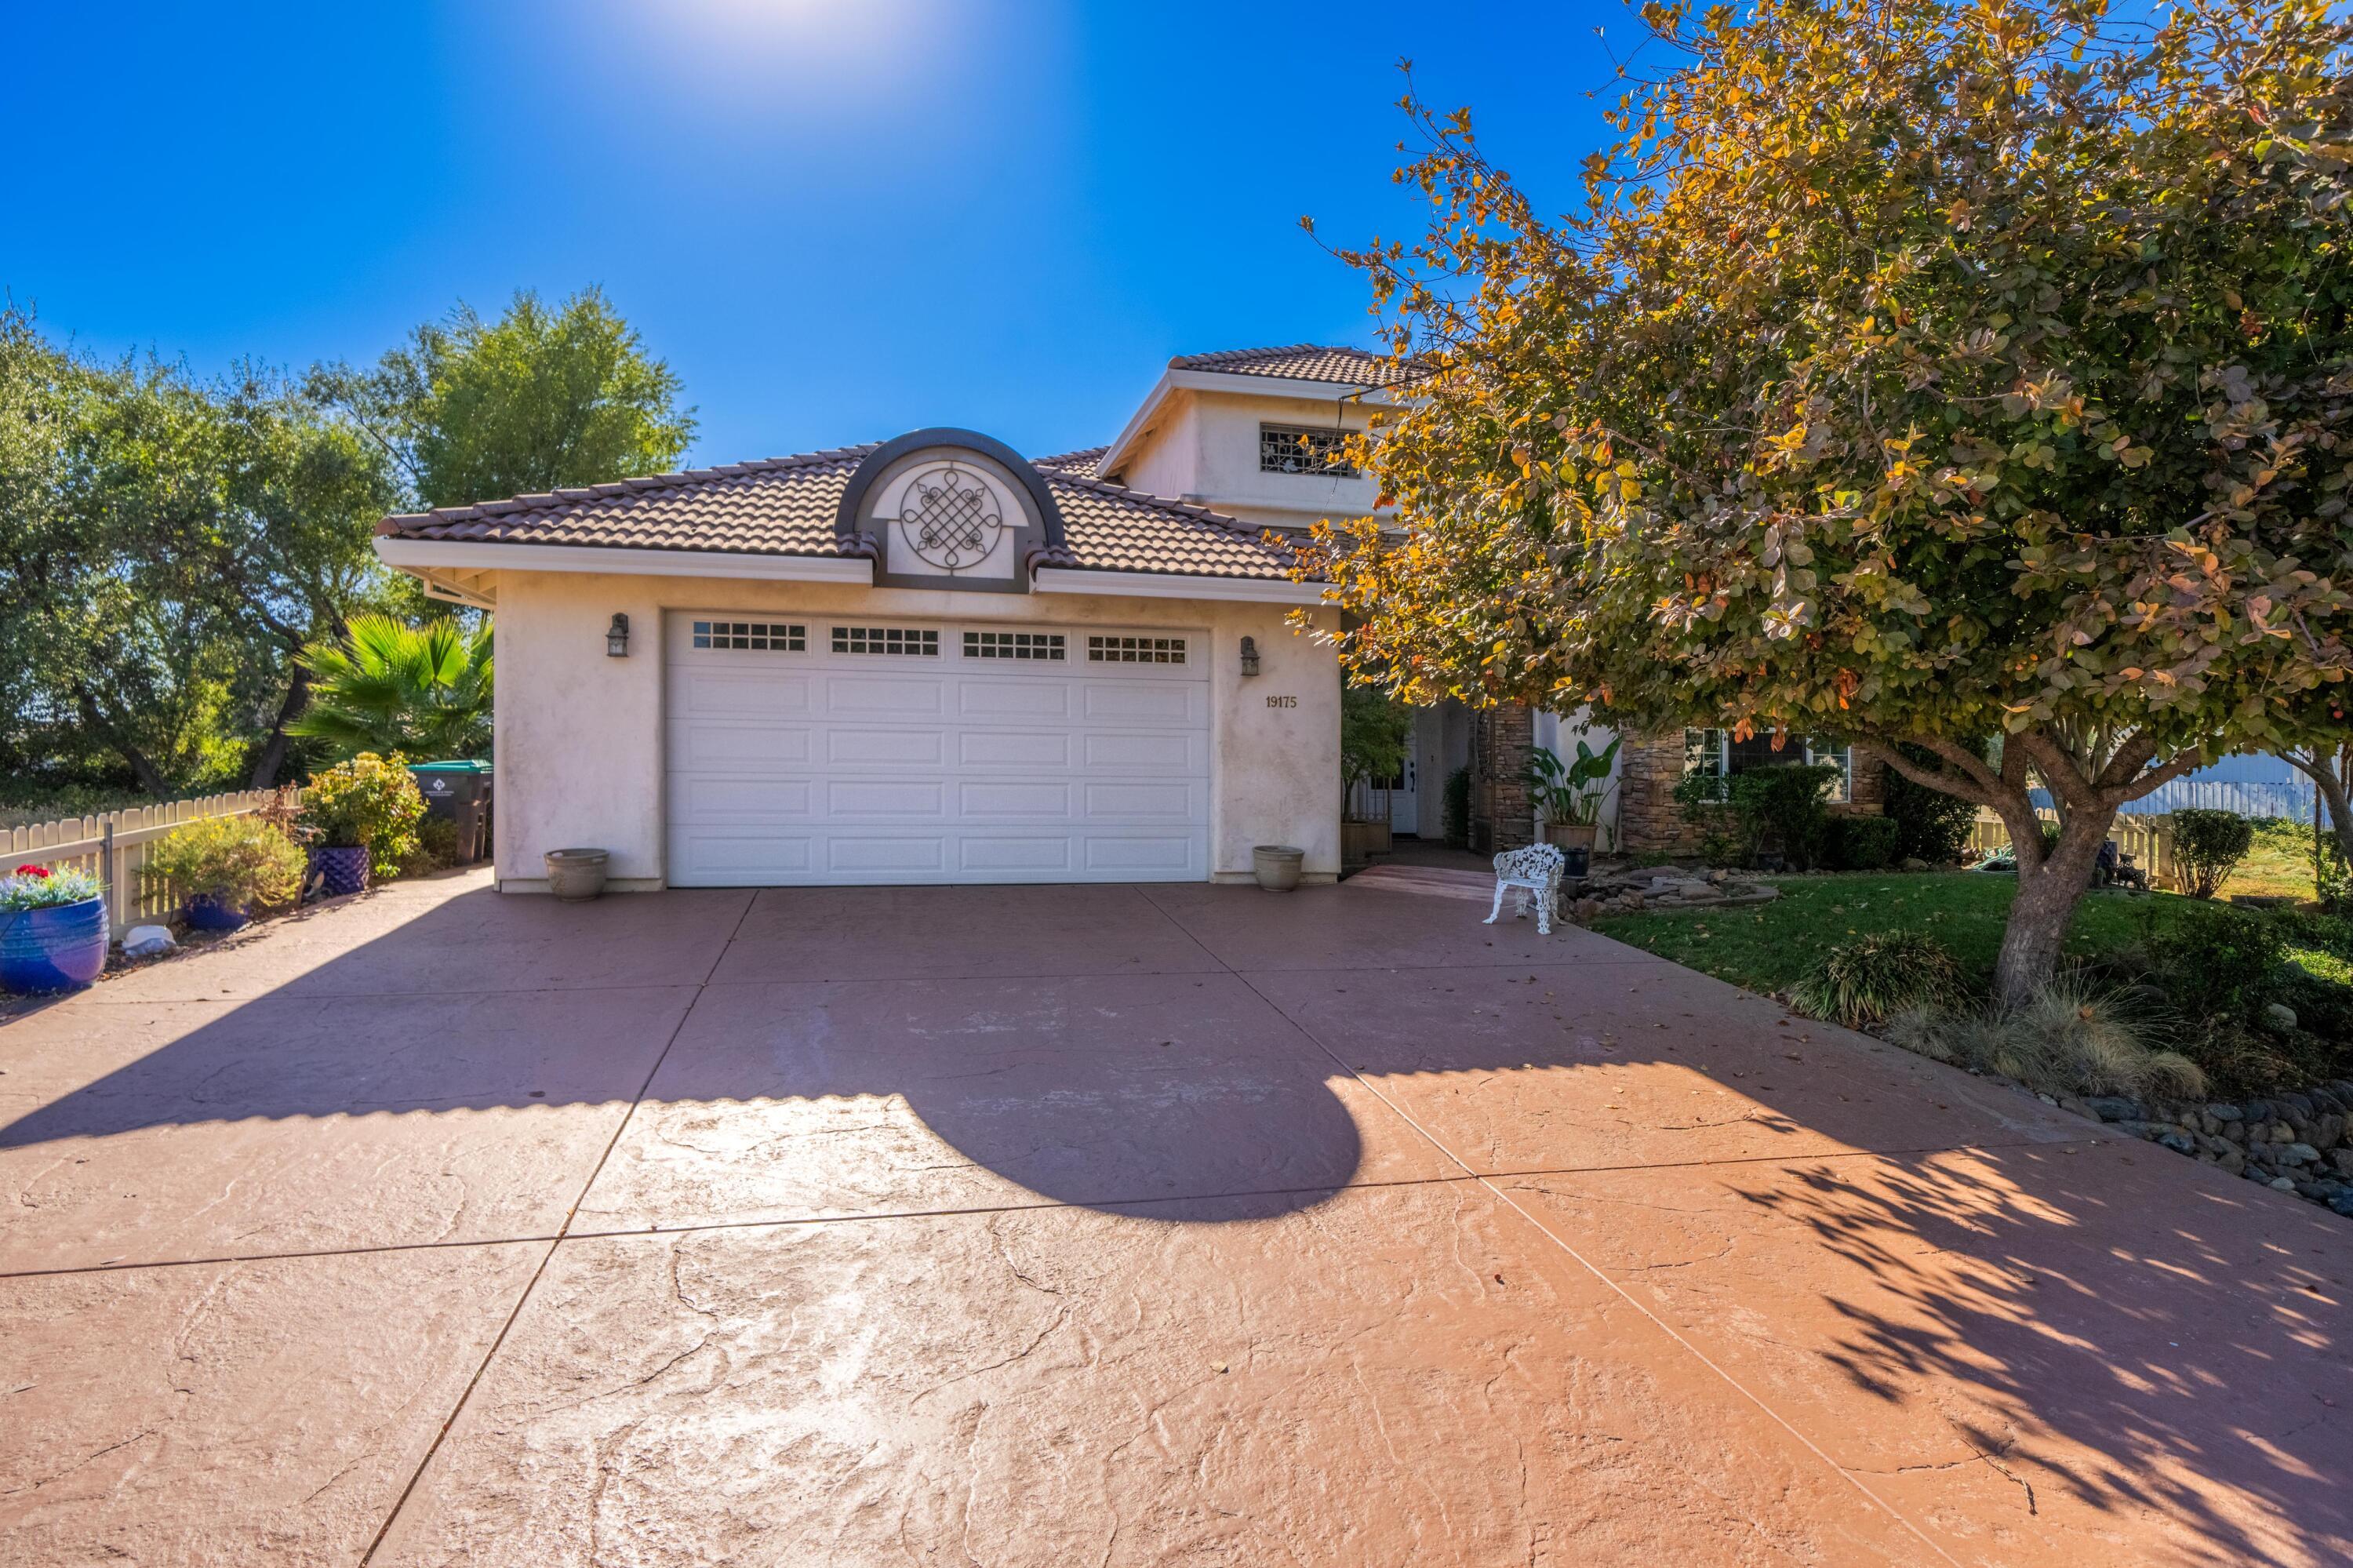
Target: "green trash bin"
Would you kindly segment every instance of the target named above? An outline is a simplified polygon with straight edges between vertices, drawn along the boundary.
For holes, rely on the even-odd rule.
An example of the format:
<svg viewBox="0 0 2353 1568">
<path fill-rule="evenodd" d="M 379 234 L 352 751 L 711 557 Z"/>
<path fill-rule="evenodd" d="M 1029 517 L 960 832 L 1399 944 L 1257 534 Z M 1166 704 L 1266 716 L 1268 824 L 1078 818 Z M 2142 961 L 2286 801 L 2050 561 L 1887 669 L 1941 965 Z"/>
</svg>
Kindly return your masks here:
<svg viewBox="0 0 2353 1568">
<path fill-rule="evenodd" d="M 426 801 L 428 815 L 444 818 L 455 823 L 459 863 L 480 861 L 490 852 L 493 769 L 488 761 L 450 760 L 411 765 L 409 768 Z"/>
</svg>

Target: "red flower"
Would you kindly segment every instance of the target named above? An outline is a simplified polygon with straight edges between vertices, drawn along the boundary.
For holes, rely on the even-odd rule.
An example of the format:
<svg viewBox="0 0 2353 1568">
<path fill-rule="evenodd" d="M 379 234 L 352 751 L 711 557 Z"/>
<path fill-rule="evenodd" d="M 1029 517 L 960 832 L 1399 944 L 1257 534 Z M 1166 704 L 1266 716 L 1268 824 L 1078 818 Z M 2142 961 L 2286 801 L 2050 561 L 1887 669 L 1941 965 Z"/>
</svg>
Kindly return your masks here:
<svg viewBox="0 0 2353 1568">
<path fill-rule="evenodd" d="M 16 874 L 35 876 L 46 878 L 51 874 L 49 868 L 35 864 L 22 864 L 16 868 Z"/>
</svg>

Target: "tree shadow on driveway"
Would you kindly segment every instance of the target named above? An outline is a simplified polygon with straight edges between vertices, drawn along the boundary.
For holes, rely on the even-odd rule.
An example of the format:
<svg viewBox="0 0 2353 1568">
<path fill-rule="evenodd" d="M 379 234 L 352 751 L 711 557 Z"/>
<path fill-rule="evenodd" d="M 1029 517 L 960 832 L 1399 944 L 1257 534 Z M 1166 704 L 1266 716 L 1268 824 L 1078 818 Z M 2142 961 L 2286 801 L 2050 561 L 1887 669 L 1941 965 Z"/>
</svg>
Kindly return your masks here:
<svg viewBox="0 0 2353 1568">
<path fill-rule="evenodd" d="M 1471 906 L 1338 887 L 1269 900 L 1248 889 L 1012 888 L 664 895 L 570 906 L 481 892 L 352 908 L 367 938 L 338 948 L 321 921 L 298 943 L 241 948 L 237 970 L 169 965 L 0 1030 L 0 1164 L 13 1202 L 0 1225 L 0 1271 L 541 1236 L 1074 1203 L 1143 1224 L 1281 1223 L 1351 1185 L 1488 1179 L 1568 1247 L 1897 1506 L 1934 1510 L 1958 1492 L 2003 1530 L 1987 1561 L 2042 1554 L 2071 1510 L 2073 1551 L 2100 1561 L 2102 1521 L 2143 1542 L 2158 1520 L 2182 1563 L 2340 1560 L 2352 1547 L 2345 1304 L 2353 1236 L 2327 1216 L 2061 1116 L 2010 1091 L 1823 1026 L 1586 932 L 1481 926 Z"/>
</svg>

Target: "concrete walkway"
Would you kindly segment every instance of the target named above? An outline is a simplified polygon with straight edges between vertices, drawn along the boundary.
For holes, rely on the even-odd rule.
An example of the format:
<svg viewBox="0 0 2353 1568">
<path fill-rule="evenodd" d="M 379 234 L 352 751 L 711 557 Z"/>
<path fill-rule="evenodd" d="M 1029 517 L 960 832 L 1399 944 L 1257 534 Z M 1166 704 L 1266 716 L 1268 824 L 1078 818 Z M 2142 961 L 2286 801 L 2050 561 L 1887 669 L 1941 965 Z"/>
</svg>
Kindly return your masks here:
<svg viewBox="0 0 2353 1568">
<path fill-rule="evenodd" d="M 124 977 L 0 1029 L 0 1563 L 638 1564 L 2315 1563 L 2353 1557 L 2353 1224 L 1573 928 L 1546 938 L 1456 901 L 1341 885 L 1281 896 L 1213 886 L 668 893 L 575 906 L 496 895 L 472 875 L 399 885 Z"/>
</svg>

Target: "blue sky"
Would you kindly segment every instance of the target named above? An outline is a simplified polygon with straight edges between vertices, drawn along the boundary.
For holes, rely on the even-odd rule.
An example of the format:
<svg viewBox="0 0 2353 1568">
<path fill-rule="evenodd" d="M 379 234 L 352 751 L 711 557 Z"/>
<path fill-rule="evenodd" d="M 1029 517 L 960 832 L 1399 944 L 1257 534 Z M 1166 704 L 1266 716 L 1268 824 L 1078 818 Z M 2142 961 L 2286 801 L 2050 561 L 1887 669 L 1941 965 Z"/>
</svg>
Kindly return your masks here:
<svg viewBox="0 0 2353 1568">
<path fill-rule="evenodd" d="M 1171 354 L 1303 340 L 1368 342 L 1364 284 L 1296 229 L 1306 212 L 1335 240 L 1409 229 L 1416 215 L 1392 183 L 1402 55 L 1432 101 L 1472 104 L 1491 153 L 1558 206 L 1572 200 L 1576 163 L 1599 143 L 1610 65 L 1595 26 L 1622 53 L 1632 29 L 1617 5 L 998 5 L 934 0 L 696 0 L 480 4 L 24 6 L 9 21 L 13 79 L 0 108 L 14 189 L 0 214 L 0 290 L 37 307 L 46 328 L 106 355 L 151 346 L 209 374 L 246 354 L 297 369 L 318 358 L 368 359 L 460 298 L 490 311 L 523 285 L 554 296 L 596 282 L 682 376 L 702 426 L 691 460 L 712 463 L 882 438 L 922 424 L 967 424 L 1037 454 L 1108 440 Z"/>
</svg>

